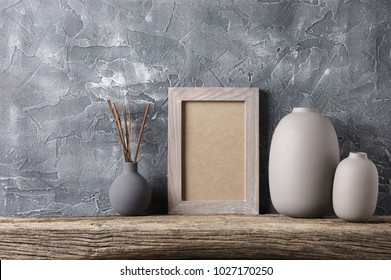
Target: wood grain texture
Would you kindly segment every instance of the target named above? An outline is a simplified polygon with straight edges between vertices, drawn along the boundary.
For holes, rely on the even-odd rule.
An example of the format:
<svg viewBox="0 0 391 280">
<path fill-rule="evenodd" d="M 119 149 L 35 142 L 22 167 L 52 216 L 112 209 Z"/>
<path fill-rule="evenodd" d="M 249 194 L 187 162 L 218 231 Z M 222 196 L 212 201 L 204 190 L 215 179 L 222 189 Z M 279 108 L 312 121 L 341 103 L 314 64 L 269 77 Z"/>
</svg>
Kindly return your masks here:
<svg viewBox="0 0 391 280">
<path fill-rule="evenodd" d="M 175 216 L 122 217 L 54 218 L 0 218 L 0 259 L 192 259 L 196 258 L 207 259 L 391 259 L 391 217 L 377 217 L 365 224 L 348 223 L 336 218 L 322 219 L 294 219 L 276 215 L 254 216 Z"/>
<path fill-rule="evenodd" d="M 253 88 L 169 88 L 169 101 L 168 152 L 168 206 L 170 214 L 259 214 L 259 89 Z M 241 200 L 194 200 L 188 201 L 183 199 L 183 160 L 184 156 L 183 139 L 183 129 L 185 125 L 183 122 L 183 102 L 188 101 L 244 101 L 245 105 L 245 148 L 243 152 L 245 157 L 245 174 L 243 179 L 245 182 L 245 199 Z M 211 149 L 215 148 L 212 144 Z M 229 128 L 229 122 L 226 127 Z"/>
</svg>

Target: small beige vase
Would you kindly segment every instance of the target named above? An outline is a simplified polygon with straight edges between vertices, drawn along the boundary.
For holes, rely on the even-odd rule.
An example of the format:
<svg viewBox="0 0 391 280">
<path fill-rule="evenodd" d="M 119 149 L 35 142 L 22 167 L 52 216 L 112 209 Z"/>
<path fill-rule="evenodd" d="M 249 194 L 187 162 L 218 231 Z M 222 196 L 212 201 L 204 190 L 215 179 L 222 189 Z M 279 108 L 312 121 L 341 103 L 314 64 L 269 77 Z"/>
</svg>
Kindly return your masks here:
<svg viewBox="0 0 391 280">
<path fill-rule="evenodd" d="M 334 174 L 339 161 L 339 145 L 336 133 L 330 121 L 319 113 L 316 109 L 308 108 L 294 108 L 292 113 L 284 117 L 280 122 L 274 132 L 270 150 L 269 171 L 270 194 L 273 205 L 279 213 L 287 216 L 304 218 L 321 217 L 331 210 L 332 206 L 332 193 Z"/>
<path fill-rule="evenodd" d="M 359 152 L 353 153 L 353 152 L 338 165 L 334 179 L 333 194 L 333 205 L 335 213 L 338 217 L 347 221 L 358 222 L 363 222 L 370 218 L 373 214 L 376 208 L 378 193 L 378 173 L 376 167 L 367 157 L 366 153 Z"/>
</svg>

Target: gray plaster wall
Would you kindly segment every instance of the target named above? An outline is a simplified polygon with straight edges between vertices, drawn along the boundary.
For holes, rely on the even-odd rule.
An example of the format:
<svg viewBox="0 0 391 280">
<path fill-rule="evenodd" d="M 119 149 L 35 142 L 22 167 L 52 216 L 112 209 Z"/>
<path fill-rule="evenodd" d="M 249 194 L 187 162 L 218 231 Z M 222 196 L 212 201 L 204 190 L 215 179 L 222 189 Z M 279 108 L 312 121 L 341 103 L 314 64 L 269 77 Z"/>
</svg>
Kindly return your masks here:
<svg viewBox="0 0 391 280">
<path fill-rule="evenodd" d="M 122 157 L 116 131 L 104 99 L 132 101 L 137 131 L 147 101 L 153 104 L 140 153 L 140 171 L 153 186 L 153 198 L 148 214 L 167 213 L 167 87 L 183 86 L 258 87 L 261 91 L 261 213 L 272 212 L 267 182 L 267 163 L 271 136 L 279 120 L 295 106 L 311 106 L 317 108 L 332 121 L 338 134 L 343 158 L 351 151 L 365 151 L 377 166 L 380 176 L 379 198 L 376 214 L 391 214 L 391 130 L 391 1 L 385 0 L 259 0 L 182 1 L 166 0 L 0 0 L 0 215 L 101 215 L 114 214 L 108 199 L 108 187 L 121 170 Z"/>
</svg>

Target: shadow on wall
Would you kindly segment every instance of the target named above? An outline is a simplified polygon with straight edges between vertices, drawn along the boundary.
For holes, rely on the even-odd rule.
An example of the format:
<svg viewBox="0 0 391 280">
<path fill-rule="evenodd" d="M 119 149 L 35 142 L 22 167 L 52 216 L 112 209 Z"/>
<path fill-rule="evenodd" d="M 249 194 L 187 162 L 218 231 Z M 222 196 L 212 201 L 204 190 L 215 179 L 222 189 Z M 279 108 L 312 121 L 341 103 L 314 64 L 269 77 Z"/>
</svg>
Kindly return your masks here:
<svg viewBox="0 0 391 280">
<path fill-rule="evenodd" d="M 277 213 L 273 206 L 271 202 L 270 195 L 268 173 L 269 158 L 271 139 L 270 110 L 271 106 L 269 106 L 270 97 L 268 92 L 260 88 L 259 93 L 260 97 L 259 108 L 259 115 L 260 137 L 260 145 L 259 149 L 260 153 L 259 174 L 260 190 L 260 214 L 268 214 Z"/>
</svg>

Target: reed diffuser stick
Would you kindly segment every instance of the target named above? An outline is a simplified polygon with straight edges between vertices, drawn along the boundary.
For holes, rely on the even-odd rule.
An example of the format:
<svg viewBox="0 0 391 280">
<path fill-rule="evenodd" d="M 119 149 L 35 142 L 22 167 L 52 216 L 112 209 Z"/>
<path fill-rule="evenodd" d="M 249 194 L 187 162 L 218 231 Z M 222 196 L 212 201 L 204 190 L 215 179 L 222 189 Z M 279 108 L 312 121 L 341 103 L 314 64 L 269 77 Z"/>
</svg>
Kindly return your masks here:
<svg viewBox="0 0 391 280">
<path fill-rule="evenodd" d="M 138 153 L 141 141 L 141 140 L 143 133 L 146 121 L 150 106 L 150 103 L 148 103 L 148 104 L 145 111 L 141 127 L 140 132 L 138 138 L 134 160 L 136 163 L 137 161 Z"/>
<path fill-rule="evenodd" d="M 137 158 L 140 146 L 143 133 L 146 123 L 150 107 L 150 103 L 148 103 L 145 111 L 138 138 L 135 155 L 132 161 L 132 149 L 133 127 L 133 121 L 131 117 L 131 107 L 128 103 L 128 111 L 126 107 L 127 104 L 123 104 L 120 108 L 117 102 L 112 102 L 108 99 L 107 101 L 110 111 L 113 115 L 121 145 L 124 158 L 126 162 L 137 162 Z M 121 116 L 118 108 L 122 109 L 122 114 L 123 116 L 125 129 L 122 128 Z"/>
<path fill-rule="evenodd" d="M 118 120 L 116 116 L 116 111 L 115 113 L 114 107 L 110 100 L 107 100 L 107 101 L 109 108 L 113 115 L 115 124 L 116 124 L 118 135 L 120 139 L 121 145 L 122 145 L 120 130 L 121 131 L 118 121 Z M 124 156 L 125 160 L 126 160 L 125 152 L 122 148 Z M 122 147 L 123 149 L 123 146 Z"/>
<path fill-rule="evenodd" d="M 131 116 L 131 106 L 129 102 L 128 107 L 128 111 L 129 127 L 130 134 L 128 146 L 129 156 L 131 162 L 132 160 L 132 147 L 133 131 L 133 122 Z"/>
<path fill-rule="evenodd" d="M 126 144 L 126 149 L 127 159 L 131 162 L 132 160 L 129 154 L 130 149 L 129 146 L 129 133 L 128 124 L 126 108 L 126 104 L 123 104 L 122 106 L 122 110 L 124 121 L 125 128 Z"/>
<path fill-rule="evenodd" d="M 126 151 L 126 147 L 123 133 L 122 129 L 121 120 L 120 116 L 118 112 L 118 106 L 116 102 L 114 102 L 114 110 L 115 116 L 117 123 L 117 127 L 119 131 L 120 140 L 122 147 L 123 152 L 125 161 L 128 162 L 129 162 Z"/>
</svg>

